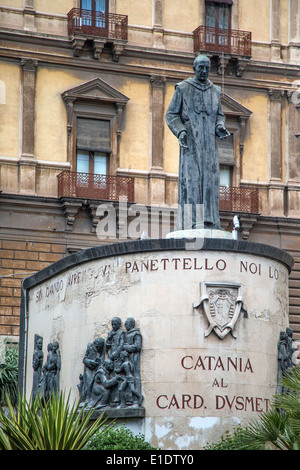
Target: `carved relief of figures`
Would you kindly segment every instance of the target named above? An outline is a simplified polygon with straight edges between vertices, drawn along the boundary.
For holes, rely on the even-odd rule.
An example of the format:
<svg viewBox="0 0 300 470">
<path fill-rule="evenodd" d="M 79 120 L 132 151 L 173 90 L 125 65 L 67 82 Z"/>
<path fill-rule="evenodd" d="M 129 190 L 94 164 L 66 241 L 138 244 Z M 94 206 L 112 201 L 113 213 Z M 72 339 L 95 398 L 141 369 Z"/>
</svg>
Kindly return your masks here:
<svg viewBox="0 0 300 470">
<path fill-rule="evenodd" d="M 289 327 L 287 329 L 286 327 L 287 341 L 287 345 L 289 361 L 289 367 L 292 367 L 296 365 L 296 361 L 294 359 L 294 353 L 296 349 L 297 348 L 294 348 L 293 334 L 293 330 Z"/>
<path fill-rule="evenodd" d="M 124 332 L 121 328 L 121 318 L 115 317 L 111 320 L 112 330 L 108 334 L 106 342 L 106 349 L 108 353 L 108 357 L 113 361 L 117 361 L 121 352 L 123 348 L 124 340 Z"/>
<path fill-rule="evenodd" d="M 42 370 L 43 374 L 41 380 L 39 390 L 40 388 L 40 394 L 47 403 L 52 393 L 56 395 L 59 391 L 59 377 L 61 366 L 61 360 L 58 341 L 53 343 L 49 343 L 47 347 L 48 353 L 46 362 L 43 366 Z"/>
<path fill-rule="evenodd" d="M 117 376 L 112 376 L 114 369 L 114 365 L 111 359 L 105 359 L 103 364 L 99 365 L 99 366 L 95 374 L 94 380 L 92 386 L 91 393 L 87 402 L 86 408 L 96 407 L 100 408 L 108 406 L 111 402 L 111 396 L 114 389 L 118 384 Z"/>
<path fill-rule="evenodd" d="M 135 383 L 135 378 L 133 373 L 134 369 L 133 365 L 129 359 L 129 353 L 126 351 L 121 351 L 120 356 L 120 363 L 119 367 L 115 368 L 115 371 L 118 375 L 118 379 L 120 379 L 118 389 L 120 393 L 120 407 L 125 409 L 126 405 L 126 394 L 127 388 L 131 393 L 131 395 L 135 396 L 138 401 L 138 405 L 141 405 L 143 398 L 143 396 L 137 391 Z"/>
<path fill-rule="evenodd" d="M 32 365 L 33 367 L 33 375 L 32 396 L 32 400 L 35 400 L 34 399 L 38 393 L 39 389 L 39 385 L 41 380 L 42 372 L 42 368 L 44 355 L 42 350 L 43 346 L 43 339 L 40 335 L 36 334 L 34 338 L 34 349 Z"/>
<path fill-rule="evenodd" d="M 96 338 L 93 343 L 89 343 L 83 360 L 84 366 L 84 370 L 83 375 L 80 376 L 80 383 L 78 387 L 81 399 L 81 401 L 86 401 L 90 396 L 92 387 L 97 369 L 99 365 L 103 363 L 105 356 L 105 343 L 104 339 L 100 338 Z"/>
<path fill-rule="evenodd" d="M 128 318 L 125 323 L 126 332 L 122 328 L 120 318 L 114 317 L 111 322 L 112 329 L 108 334 L 105 342 L 101 337 L 101 350 L 107 352 L 107 358 L 102 355 L 97 364 L 92 362 L 94 368 L 87 373 L 80 376 L 81 382 L 78 387 L 79 388 L 81 405 L 88 409 L 92 407 L 98 408 L 109 407 L 116 407 L 125 408 L 129 406 L 139 407 L 144 399 L 141 393 L 140 362 L 140 358 L 142 343 L 142 337 L 138 328 L 135 327 L 135 320 L 132 318 Z M 85 365 L 85 373 L 87 370 L 86 355 L 83 361 Z M 92 346 L 95 350 L 95 341 Z M 91 345 L 89 345 L 87 350 L 91 349 Z"/>
<path fill-rule="evenodd" d="M 140 364 L 140 356 L 142 345 L 142 337 L 139 329 L 135 327 L 135 320 L 131 317 L 125 321 L 126 334 L 125 332 L 125 339 L 123 349 L 129 353 L 129 359 L 133 366 L 133 371 L 135 378 L 135 383 L 137 392 L 141 392 Z"/>
<path fill-rule="evenodd" d="M 295 350 L 292 337 L 293 333 L 292 329 L 288 327 L 285 332 L 283 331 L 280 332 L 280 336 L 278 344 L 278 364 L 277 385 L 276 394 L 282 394 L 287 393 L 287 389 L 283 386 L 282 382 L 282 378 L 288 374 L 291 368 L 295 366 L 293 355 Z"/>
<path fill-rule="evenodd" d="M 43 364 L 44 355 L 42 350 L 43 346 L 43 338 L 37 334 L 35 336 L 35 341 L 32 366 L 33 366 L 32 400 L 38 395 L 46 401 L 48 401 L 52 393 L 57 394 L 60 387 L 59 380 L 61 365 L 61 360 L 58 342 L 49 343 L 47 347 L 48 354 L 46 362 Z"/>
</svg>

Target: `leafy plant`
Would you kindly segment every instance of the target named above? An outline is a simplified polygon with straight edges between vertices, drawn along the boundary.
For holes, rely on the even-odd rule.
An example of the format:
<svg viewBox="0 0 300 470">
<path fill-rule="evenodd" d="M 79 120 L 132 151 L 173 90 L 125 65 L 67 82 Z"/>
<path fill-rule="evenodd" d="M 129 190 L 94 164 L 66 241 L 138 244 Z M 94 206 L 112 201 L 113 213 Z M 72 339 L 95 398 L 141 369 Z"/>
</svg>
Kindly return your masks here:
<svg viewBox="0 0 300 470">
<path fill-rule="evenodd" d="M 124 426 L 122 426 L 119 428 L 115 425 L 114 425 L 108 429 L 108 432 L 104 433 L 95 433 L 93 437 L 90 440 L 85 448 L 87 450 L 155 450 L 149 443 L 145 441 L 143 434 L 135 435 L 134 436 L 133 432 Z"/>
<path fill-rule="evenodd" d="M 259 419 L 256 420 L 244 427 L 240 427 L 231 433 L 229 431 L 222 436 L 220 441 L 205 448 L 207 450 L 265 450 L 269 449 L 290 450 L 300 450 L 300 369 L 295 367 L 282 379 L 282 383 L 285 387 L 286 393 L 274 396 L 274 401 L 268 411 L 261 414 Z"/>
<path fill-rule="evenodd" d="M 204 447 L 204 450 L 239 450 L 237 451 L 244 450 L 252 450 L 251 445 L 244 442 L 245 437 L 243 436 L 247 433 L 247 429 L 246 429 L 240 425 L 235 427 L 232 431 L 227 431 L 223 434 L 218 442 L 209 445 Z M 257 450 L 264 450 L 264 445 L 262 444 L 254 448 Z"/>
<path fill-rule="evenodd" d="M 5 340 L 4 343 L 5 352 L 4 357 L 4 362 L 0 364 L 0 405 L 5 405 L 5 397 L 8 396 L 13 405 L 15 404 L 17 399 L 18 393 L 18 348 L 7 340 Z"/>
<path fill-rule="evenodd" d="M 266 446 L 270 444 L 275 448 L 282 450 L 300 450 L 300 369 L 295 367 L 281 380 L 286 390 L 285 394 L 275 396 L 274 403 L 270 410 L 262 415 L 259 421 L 252 423 L 248 426 L 247 433 L 245 437 L 245 442 L 254 447 L 260 443 Z"/>
<path fill-rule="evenodd" d="M 2 407 L 0 410 L 0 449 L 5 450 L 81 450 L 91 438 L 96 431 L 100 434 L 108 432 L 110 426 L 104 425 L 107 421 L 101 416 L 90 425 L 93 409 L 86 413 L 83 409 L 79 409 L 79 403 L 70 404 L 70 396 L 66 397 L 63 393 L 58 396 L 52 395 L 46 404 L 38 395 L 34 400 L 27 401 L 24 397 L 19 396 L 17 409 L 15 410 L 9 398 L 7 398 L 8 414 Z"/>
</svg>

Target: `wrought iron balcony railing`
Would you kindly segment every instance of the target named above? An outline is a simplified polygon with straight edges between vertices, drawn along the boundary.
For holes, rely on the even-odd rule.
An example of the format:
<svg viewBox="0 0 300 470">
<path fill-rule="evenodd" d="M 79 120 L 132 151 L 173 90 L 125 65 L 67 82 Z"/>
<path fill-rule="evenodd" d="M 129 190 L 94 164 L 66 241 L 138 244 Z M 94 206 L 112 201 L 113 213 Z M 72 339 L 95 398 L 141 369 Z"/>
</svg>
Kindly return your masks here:
<svg viewBox="0 0 300 470">
<path fill-rule="evenodd" d="M 72 8 L 68 14 L 68 34 L 71 35 L 79 34 L 102 37 L 109 39 L 118 39 L 126 41 L 128 40 L 128 16 L 118 14 L 92 11 L 78 8 Z"/>
<path fill-rule="evenodd" d="M 221 186 L 219 194 L 219 207 L 221 211 L 232 211 L 236 212 L 257 213 L 259 212 L 259 194 L 258 189 L 252 188 L 229 187 Z"/>
<path fill-rule="evenodd" d="M 216 28 L 204 26 L 200 26 L 193 31 L 194 45 L 194 52 L 201 51 L 232 54 L 240 56 L 251 57 L 251 52 L 252 36 L 251 32 L 237 30 Z"/>
<path fill-rule="evenodd" d="M 86 173 L 63 171 L 58 176 L 58 197 L 84 198 L 117 201 L 121 199 L 125 199 L 129 202 L 134 202 L 134 178 Z"/>
</svg>

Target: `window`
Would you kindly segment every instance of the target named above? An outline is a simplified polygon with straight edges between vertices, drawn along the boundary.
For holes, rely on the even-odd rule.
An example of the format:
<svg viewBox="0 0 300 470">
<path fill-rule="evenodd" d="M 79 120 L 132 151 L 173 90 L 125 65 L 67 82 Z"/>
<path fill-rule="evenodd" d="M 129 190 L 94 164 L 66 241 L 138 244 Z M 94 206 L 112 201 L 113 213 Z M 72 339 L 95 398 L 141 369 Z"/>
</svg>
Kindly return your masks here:
<svg viewBox="0 0 300 470">
<path fill-rule="evenodd" d="M 231 27 L 231 4 L 229 0 L 226 2 L 206 1 L 206 20 L 205 18 L 206 25 L 206 44 L 212 46 L 214 51 L 214 47 L 225 49 L 230 45 L 229 31 Z"/>
<path fill-rule="evenodd" d="M 91 34 L 94 28 L 105 30 L 108 28 L 108 0 L 81 0 L 81 17 L 82 25 L 80 25 L 84 27 L 85 32 L 89 32 L 89 27 Z"/>
<path fill-rule="evenodd" d="M 233 173 L 233 169 L 235 165 L 234 156 L 234 152 L 233 133 L 229 137 L 223 140 L 217 139 L 216 144 L 219 158 L 220 170 L 220 186 L 227 187 L 232 186 Z"/>
<path fill-rule="evenodd" d="M 231 6 L 232 2 L 224 2 L 206 1 L 206 26 L 218 29 L 230 29 L 231 25 Z"/>
<path fill-rule="evenodd" d="M 108 159 L 106 154 L 98 152 L 92 152 L 81 150 L 77 150 L 77 172 L 98 174 L 105 175 L 108 173 L 107 167 L 108 165 Z"/>
<path fill-rule="evenodd" d="M 220 165 L 220 186 L 229 187 L 233 184 L 231 182 L 232 178 L 232 166 L 224 165 Z"/>
<path fill-rule="evenodd" d="M 119 161 L 120 141 L 122 133 L 123 123 L 123 111 L 129 99 L 109 84 L 98 78 L 83 83 L 62 93 L 62 97 L 66 106 L 67 128 L 68 135 L 67 146 L 67 158 L 71 165 L 72 170 L 78 173 L 88 169 L 93 173 L 104 172 L 105 165 L 104 161 L 106 160 L 106 174 L 112 176 L 116 174 L 120 165 Z"/>
<path fill-rule="evenodd" d="M 108 12 L 108 0 L 81 0 L 81 9 L 92 10 L 90 11 L 100 12 L 105 13 L 103 12 Z"/>
<path fill-rule="evenodd" d="M 77 162 L 77 172 L 85 173 L 100 174 L 105 175 L 108 173 L 109 161 L 109 157 L 111 150 L 110 120 L 83 118 L 78 117 L 77 120 L 76 147 Z"/>
</svg>

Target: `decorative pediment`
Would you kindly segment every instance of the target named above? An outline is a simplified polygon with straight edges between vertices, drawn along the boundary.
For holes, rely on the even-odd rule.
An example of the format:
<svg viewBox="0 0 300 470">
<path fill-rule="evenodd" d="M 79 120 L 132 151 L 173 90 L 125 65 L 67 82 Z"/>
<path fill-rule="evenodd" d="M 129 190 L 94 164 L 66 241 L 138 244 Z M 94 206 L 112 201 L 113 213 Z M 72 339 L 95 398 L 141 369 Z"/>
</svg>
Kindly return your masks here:
<svg viewBox="0 0 300 470">
<path fill-rule="evenodd" d="M 120 140 L 121 132 L 122 112 L 124 108 L 129 100 L 130 99 L 106 82 L 99 78 L 97 78 L 81 84 L 63 92 L 62 97 L 65 103 L 67 111 L 67 128 L 68 136 L 70 136 L 72 132 L 72 127 L 74 111 L 74 105 L 76 107 L 76 102 L 85 103 L 89 103 L 98 108 L 106 104 L 112 105 L 115 114 L 117 118 L 117 128 L 116 130 L 118 138 Z"/>
<path fill-rule="evenodd" d="M 241 118 L 248 119 L 252 113 L 252 111 L 251 111 L 232 98 L 228 95 L 224 93 L 221 93 L 221 99 L 222 109 L 225 115 L 227 116 L 231 116 Z"/>
<path fill-rule="evenodd" d="M 246 128 L 246 124 L 248 120 L 252 113 L 251 111 L 228 95 L 223 92 L 221 94 L 221 100 L 222 110 L 226 117 L 226 122 L 231 123 L 235 123 L 233 129 L 237 130 L 238 128 L 240 137 L 239 136 L 240 158 L 243 154 L 245 133 Z M 231 154 L 232 163 L 234 158 L 233 155 L 233 144 L 230 146 L 230 142 L 229 141 L 225 142 L 220 142 L 218 146 L 223 147 L 223 152 L 225 152 L 228 159 L 228 149 L 226 149 L 226 146 L 232 148 Z"/>
<path fill-rule="evenodd" d="M 110 85 L 99 78 L 97 78 L 70 89 L 62 93 L 62 96 L 65 102 L 72 101 L 81 100 L 108 103 L 114 103 L 124 105 L 128 102 L 129 98 Z"/>
</svg>

